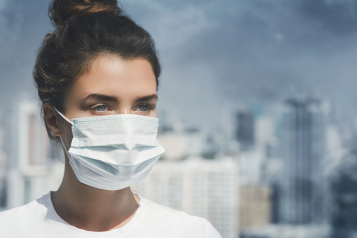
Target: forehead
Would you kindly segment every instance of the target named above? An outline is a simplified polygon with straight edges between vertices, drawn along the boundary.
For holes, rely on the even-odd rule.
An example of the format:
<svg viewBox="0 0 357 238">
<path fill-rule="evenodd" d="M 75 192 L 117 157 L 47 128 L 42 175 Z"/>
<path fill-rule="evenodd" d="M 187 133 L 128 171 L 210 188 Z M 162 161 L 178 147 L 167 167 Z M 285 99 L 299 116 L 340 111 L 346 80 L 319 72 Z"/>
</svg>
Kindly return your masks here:
<svg viewBox="0 0 357 238">
<path fill-rule="evenodd" d="M 120 100 L 121 99 L 136 98 L 156 93 L 156 79 L 150 63 L 144 59 L 137 59 L 125 60 L 113 55 L 104 55 L 96 58 L 90 65 L 88 72 L 78 78 L 74 83 L 69 93 L 68 98 L 79 99 L 85 97 L 90 94 L 103 94 L 116 97 Z"/>
</svg>

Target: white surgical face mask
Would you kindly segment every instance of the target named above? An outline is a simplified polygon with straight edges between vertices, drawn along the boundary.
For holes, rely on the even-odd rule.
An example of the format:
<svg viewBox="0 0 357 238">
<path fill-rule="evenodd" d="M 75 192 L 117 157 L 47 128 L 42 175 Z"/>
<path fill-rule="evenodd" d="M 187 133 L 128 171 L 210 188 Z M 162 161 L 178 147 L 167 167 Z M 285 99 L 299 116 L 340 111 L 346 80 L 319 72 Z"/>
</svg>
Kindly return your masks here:
<svg viewBox="0 0 357 238">
<path fill-rule="evenodd" d="M 61 116 L 72 125 L 72 129 L 73 137 L 70 149 L 68 151 L 61 137 L 62 143 L 69 159 L 70 164 L 79 181 L 93 187 L 106 190 L 117 190 L 125 188 L 144 179 L 148 174 L 153 166 L 165 150 L 159 145 L 157 139 L 158 119 L 152 117 L 129 114 L 123 114 L 80 118 L 69 120 L 56 109 Z"/>
</svg>

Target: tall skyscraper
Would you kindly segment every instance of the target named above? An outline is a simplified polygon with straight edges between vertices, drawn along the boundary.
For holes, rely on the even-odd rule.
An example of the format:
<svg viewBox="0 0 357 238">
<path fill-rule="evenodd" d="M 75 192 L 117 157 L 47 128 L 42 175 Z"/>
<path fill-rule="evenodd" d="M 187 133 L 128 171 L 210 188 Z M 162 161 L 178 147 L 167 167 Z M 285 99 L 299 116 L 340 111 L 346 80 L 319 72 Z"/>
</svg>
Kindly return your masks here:
<svg viewBox="0 0 357 238">
<path fill-rule="evenodd" d="M 3 142 L 4 140 L 3 135 L 3 131 L 1 126 L 0 128 L 0 210 L 4 209 L 4 208 L 6 205 L 6 196 L 5 189 L 6 191 L 5 179 L 6 163 L 6 159 L 5 154 L 3 150 Z"/>
<path fill-rule="evenodd" d="M 320 223 L 327 219 L 326 215 L 327 205 L 327 184 L 324 175 L 324 162 L 326 159 L 325 135 L 328 109 L 325 104 L 321 99 L 311 96 L 301 94 L 296 96 L 288 98 L 284 104 L 283 125 L 282 123 L 281 138 L 283 166 L 283 175 L 281 178 L 279 193 L 280 197 L 279 202 L 279 219 L 280 223 L 303 224 Z"/>
<path fill-rule="evenodd" d="M 355 237 L 357 233 L 357 218 L 356 214 L 357 208 L 357 193 L 356 189 L 357 185 L 357 178 L 356 174 L 357 166 L 357 151 L 351 151 L 341 158 L 339 162 L 333 169 L 330 173 L 330 184 L 332 196 L 333 204 L 332 202 L 331 227 L 331 233 L 329 237 L 332 238 L 338 237 L 339 238 L 348 238 Z"/>
<path fill-rule="evenodd" d="M 239 142 L 241 150 L 245 151 L 246 150 L 251 150 L 254 145 L 254 133 L 255 135 L 254 126 L 254 115 L 249 111 L 241 111 L 237 113 L 237 118 L 236 116 L 237 121 L 236 136 L 236 140 Z"/>
</svg>

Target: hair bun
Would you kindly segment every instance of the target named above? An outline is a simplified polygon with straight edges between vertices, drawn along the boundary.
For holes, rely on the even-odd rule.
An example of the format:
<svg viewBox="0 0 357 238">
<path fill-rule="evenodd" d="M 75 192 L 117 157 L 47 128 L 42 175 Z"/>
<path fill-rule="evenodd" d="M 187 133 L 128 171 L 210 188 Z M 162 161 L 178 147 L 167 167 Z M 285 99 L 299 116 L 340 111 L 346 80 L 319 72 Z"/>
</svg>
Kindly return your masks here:
<svg viewBox="0 0 357 238">
<path fill-rule="evenodd" d="M 117 0 L 54 0 L 50 6 L 49 11 L 49 16 L 55 26 L 59 27 L 63 26 L 67 21 L 71 19 L 82 15 L 94 13 L 101 12 L 105 11 L 114 13 L 119 14 L 121 13 L 121 9 L 118 7 Z"/>
</svg>

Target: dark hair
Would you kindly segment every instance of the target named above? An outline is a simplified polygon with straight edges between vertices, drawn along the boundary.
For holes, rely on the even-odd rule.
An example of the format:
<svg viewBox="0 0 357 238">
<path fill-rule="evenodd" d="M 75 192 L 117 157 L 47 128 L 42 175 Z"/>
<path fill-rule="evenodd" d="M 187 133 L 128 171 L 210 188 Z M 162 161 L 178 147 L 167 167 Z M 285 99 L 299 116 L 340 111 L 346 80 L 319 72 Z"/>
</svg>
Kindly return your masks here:
<svg viewBox="0 0 357 238">
<path fill-rule="evenodd" d="M 49 16 L 53 24 L 56 28 L 52 34 L 47 34 L 38 53 L 36 64 L 34 68 L 33 75 L 38 91 L 39 97 L 43 104 L 49 102 L 61 112 L 65 113 L 65 99 L 66 93 L 71 86 L 75 79 L 87 72 L 92 61 L 100 55 L 107 54 L 113 54 L 125 59 L 130 59 L 141 58 L 145 59 L 151 64 L 156 80 L 158 86 L 161 69 L 154 43 L 149 33 L 139 26 L 128 16 L 123 14 L 121 9 L 117 6 L 117 0 L 53 0 L 49 10 Z M 47 131 L 51 139 L 56 139 L 49 130 L 46 124 Z"/>
</svg>

